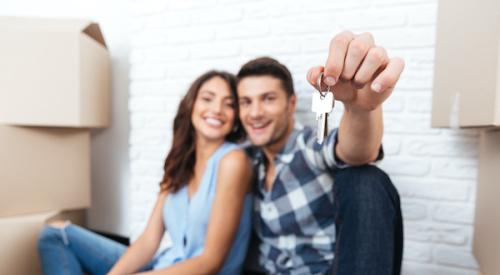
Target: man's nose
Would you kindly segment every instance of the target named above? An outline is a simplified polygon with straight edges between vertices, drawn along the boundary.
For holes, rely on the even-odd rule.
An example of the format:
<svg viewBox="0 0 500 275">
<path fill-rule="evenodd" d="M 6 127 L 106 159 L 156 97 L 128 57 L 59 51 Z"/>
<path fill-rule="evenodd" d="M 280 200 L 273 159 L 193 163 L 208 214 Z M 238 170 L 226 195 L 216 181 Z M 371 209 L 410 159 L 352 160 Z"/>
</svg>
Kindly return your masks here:
<svg viewBox="0 0 500 275">
<path fill-rule="evenodd" d="M 261 116 L 263 112 L 262 107 L 260 103 L 255 103 L 251 105 L 250 109 L 250 113 L 249 113 L 251 117 L 259 117 Z"/>
</svg>

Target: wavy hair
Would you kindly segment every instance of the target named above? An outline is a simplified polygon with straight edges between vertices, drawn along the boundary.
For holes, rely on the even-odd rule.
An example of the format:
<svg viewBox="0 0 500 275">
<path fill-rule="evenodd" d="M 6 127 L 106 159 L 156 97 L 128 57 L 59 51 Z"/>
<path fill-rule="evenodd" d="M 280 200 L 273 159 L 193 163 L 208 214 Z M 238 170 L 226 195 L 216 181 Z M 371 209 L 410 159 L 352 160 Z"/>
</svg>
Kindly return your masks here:
<svg viewBox="0 0 500 275">
<path fill-rule="evenodd" d="M 175 193 L 190 181 L 194 175 L 194 166 L 196 162 L 196 139 L 195 130 L 191 118 L 194 105 L 201 87 L 207 81 L 215 77 L 219 77 L 226 81 L 231 90 L 231 94 L 234 100 L 235 114 L 234 124 L 231 132 L 224 139 L 232 142 L 239 142 L 245 137 L 245 133 L 241 124 L 239 117 L 239 112 L 236 88 L 236 79 L 234 75 L 227 72 L 221 71 L 211 70 L 198 77 L 191 85 L 186 94 L 180 102 L 173 124 L 173 141 L 172 146 L 165 160 L 164 167 L 164 174 L 160 184 L 161 192 L 166 191 Z"/>
</svg>

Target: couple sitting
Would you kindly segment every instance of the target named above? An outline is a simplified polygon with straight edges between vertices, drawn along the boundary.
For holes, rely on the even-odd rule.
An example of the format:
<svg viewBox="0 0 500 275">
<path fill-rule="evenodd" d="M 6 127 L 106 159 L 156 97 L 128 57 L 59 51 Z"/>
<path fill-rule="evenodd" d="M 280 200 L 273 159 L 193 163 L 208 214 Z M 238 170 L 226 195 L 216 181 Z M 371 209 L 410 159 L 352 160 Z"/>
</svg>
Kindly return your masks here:
<svg viewBox="0 0 500 275">
<path fill-rule="evenodd" d="M 173 145 L 165 160 L 164 175 L 156 203 L 143 234 L 128 248 L 75 225 L 58 221 L 46 226 L 39 238 L 39 250 L 44 274 L 131 274 L 136 272 L 143 274 L 347 274 L 399 274 L 402 255 L 402 224 L 398 193 L 384 172 L 368 164 L 382 157 L 381 140 L 383 130 L 381 104 L 391 93 L 404 67 L 402 59 L 388 57 L 384 49 L 375 46 L 370 33 L 356 35 L 344 31 L 332 40 L 326 65 L 309 69 L 307 80 L 315 87 L 319 77 L 321 89 L 331 86 L 336 98 L 344 103 L 345 109 L 339 128 L 329 132 L 322 144 L 317 143 L 315 131 L 294 122 L 296 101 L 291 74 L 285 66 L 270 58 L 258 58 L 243 65 L 236 77 L 226 72 L 209 71 L 195 80 L 181 102 L 174 123 Z M 163 251 L 157 251 L 166 229 L 170 235 L 173 246 Z M 247 147 L 240 144 L 246 134 L 251 143 Z"/>
</svg>

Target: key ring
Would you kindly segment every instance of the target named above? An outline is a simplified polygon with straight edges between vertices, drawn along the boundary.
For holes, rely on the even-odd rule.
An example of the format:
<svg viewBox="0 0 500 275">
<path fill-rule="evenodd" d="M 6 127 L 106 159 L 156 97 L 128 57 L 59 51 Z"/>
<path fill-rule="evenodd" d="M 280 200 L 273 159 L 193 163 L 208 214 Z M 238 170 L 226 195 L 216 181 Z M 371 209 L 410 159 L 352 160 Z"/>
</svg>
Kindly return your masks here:
<svg viewBox="0 0 500 275">
<path fill-rule="evenodd" d="M 327 90 L 326 92 L 322 92 L 321 89 L 322 80 L 324 75 L 323 72 L 321 72 L 319 77 L 318 78 L 317 87 L 318 85 L 318 91 L 320 94 L 321 99 L 323 99 L 325 98 L 327 93 L 332 91 L 329 89 L 331 88 L 328 84 L 327 86 Z"/>
</svg>

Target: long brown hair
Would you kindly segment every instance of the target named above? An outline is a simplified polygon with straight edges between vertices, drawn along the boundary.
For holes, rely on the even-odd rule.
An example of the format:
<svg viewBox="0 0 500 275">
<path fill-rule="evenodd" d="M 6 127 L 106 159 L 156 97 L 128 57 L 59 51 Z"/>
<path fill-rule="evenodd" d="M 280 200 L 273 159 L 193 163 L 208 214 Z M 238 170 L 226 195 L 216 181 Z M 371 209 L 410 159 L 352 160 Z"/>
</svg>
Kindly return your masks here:
<svg viewBox="0 0 500 275">
<path fill-rule="evenodd" d="M 164 175 L 160 185 L 161 191 L 177 192 L 181 187 L 187 184 L 194 174 L 194 167 L 196 160 L 196 137 L 194 128 L 191 119 L 193 108 L 200 89 L 203 84 L 214 77 L 219 77 L 226 81 L 230 88 L 233 97 L 235 109 L 235 119 L 232 131 L 224 139 L 232 142 L 237 142 L 243 139 L 245 134 L 238 115 L 238 103 L 236 89 L 236 79 L 234 75 L 227 72 L 211 70 L 198 77 L 191 85 L 186 94 L 180 102 L 173 124 L 173 141 L 171 149 L 166 158 L 164 165 Z"/>
</svg>

